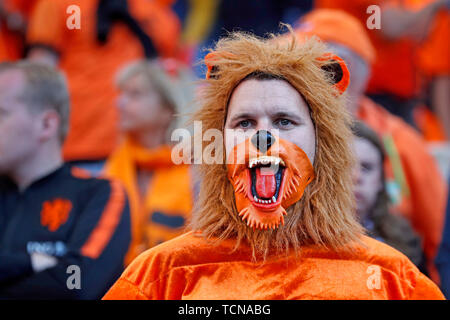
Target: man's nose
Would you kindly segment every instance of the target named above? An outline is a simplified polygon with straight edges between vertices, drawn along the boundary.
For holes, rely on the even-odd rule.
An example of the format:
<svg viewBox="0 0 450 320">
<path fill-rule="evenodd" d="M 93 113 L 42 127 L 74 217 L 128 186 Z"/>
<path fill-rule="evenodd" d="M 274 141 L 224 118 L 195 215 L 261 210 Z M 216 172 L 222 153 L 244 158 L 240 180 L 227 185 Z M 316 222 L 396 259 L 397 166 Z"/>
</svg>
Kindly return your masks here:
<svg viewBox="0 0 450 320">
<path fill-rule="evenodd" d="M 252 144 L 260 151 L 264 153 L 274 144 L 276 140 L 275 138 L 269 131 L 265 130 L 260 130 L 255 133 L 251 139 Z"/>
</svg>

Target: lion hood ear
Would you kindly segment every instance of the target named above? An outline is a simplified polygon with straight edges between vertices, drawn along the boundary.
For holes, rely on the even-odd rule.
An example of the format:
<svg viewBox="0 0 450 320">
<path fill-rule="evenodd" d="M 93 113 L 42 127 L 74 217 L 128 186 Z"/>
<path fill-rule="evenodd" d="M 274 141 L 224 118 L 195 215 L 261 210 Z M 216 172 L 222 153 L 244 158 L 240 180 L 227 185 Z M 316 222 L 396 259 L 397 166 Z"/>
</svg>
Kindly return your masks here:
<svg viewBox="0 0 450 320">
<path fill-rule="evenodd" d="M 319 61 L 324 62 L 321 66 L 321 69 L 326 72 L 331 80 L 332 85 L 336 88 L 339 94 L 342 95 L 346 90 L 350 82 L 350 74 L 348 69 L 343 59 L 338 56 L 334 54 L 328 53 L 322 58 L 318 59 Z"/>
<path fill-rule="evenodd" d="M 344 93 L 348 86 L 350 81 L 350 76 L 349 71 L 343 59 L 336 55 L 331 53 L 327 53 L 322 57 L 317 59 L 321 64 L 321 69 L 328 74 L 332 84 L 337 90 L 340 96 Z M 204 59 L 206 67 L 207 65 L 206 79 L 216 79 L 217 77 L 218 68 L 215 62 L 218 57 L 216 52 L 209 52 Z M 229 53 L 228 56 L 234 56 Z"/>
<path fill-rule="evenodd" d="M 236 58 L 236 57 L 233 53 L 222 51 L 211 51 L 205 56 L 204 61 L 205 64 L 207 68 L 206 76 L 204 77 L 208 80 L 209 79 L 218 79 L 219 77 L 218 73 L 219 69 L 217 65 L 218 61 L 222 60 L 222 63 L 225 59 L 230 61 Z"/>
<path fill-rule="evenodd" d="M 216 55 L 215 52 L 210 52 L 205 56 L 204 61 L 207 68 L 206 77 L 206 79 L 213 79 L 217 77 L 213 74 L 217 71 L 217 66 L 215 66 L 214 61 L 216 59 L 214 59 Z"/>
</svg>

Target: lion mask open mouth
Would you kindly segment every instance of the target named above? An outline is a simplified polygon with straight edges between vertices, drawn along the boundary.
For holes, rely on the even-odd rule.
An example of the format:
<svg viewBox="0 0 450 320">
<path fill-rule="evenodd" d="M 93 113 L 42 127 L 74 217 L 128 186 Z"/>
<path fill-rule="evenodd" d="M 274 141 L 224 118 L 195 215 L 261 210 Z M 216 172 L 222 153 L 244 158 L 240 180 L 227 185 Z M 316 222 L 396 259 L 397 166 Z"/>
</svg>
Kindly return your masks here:
<svg viewBox="0 0 450 320">
<path fill-rule="evenodd" d="M 300 200 L 306 187 L 314 179 L 314 171 L 313 167 L 304 151 L 296 145 L 273 135 L 269 131 L 259 130 L 254 136 L 235 146 L 228 159 L 228 176 L 234 188 L 236 204 L 239 215 L 251 228 L 268 229 L 274 229 L 284 222 L 284 218 L 288 207 Z"/>
</svg>

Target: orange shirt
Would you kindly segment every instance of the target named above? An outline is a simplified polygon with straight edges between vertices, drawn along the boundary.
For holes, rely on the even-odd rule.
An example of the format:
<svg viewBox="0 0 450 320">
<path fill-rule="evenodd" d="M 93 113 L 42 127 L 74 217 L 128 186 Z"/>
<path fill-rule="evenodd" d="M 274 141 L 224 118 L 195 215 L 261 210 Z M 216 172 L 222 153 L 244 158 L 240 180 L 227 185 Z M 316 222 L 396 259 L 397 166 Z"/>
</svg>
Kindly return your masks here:
<svg viewBox="0 0 450 320">
<path fill-rule="evenodd" d="M 413 114 L 414 118 L 414 122 L 420 131 L 424 139 L 428 142 L 444 142 L 447 140 L 443 125 L 438 117 L 428 108 L 424 105 L 419 105 L 414 109 Z"/>
<path fill-rule="evenodd" d="M 342 252 L 333 252 L 317 246 L 305 246 L 298 255 L 293 254 L 269 257 L 264 264 L 252 262 L 251 250 L 243 244 L 233 253 L 234 240 L 227 240 L 214 247 L 203 238 L 192 233 L 188 233 L 151 249 L 142 254 L 130 265 L 107 293 L 103 299 L 187 299 L 320 299 L 445 299 L 434 283 L 423 275 L 403 254 L 388 246 L 363 235 L 362 240 L 366 247 L 360 246 L 354 253 Z"/>
<path fill-rule="evenodd" d="M 14 61 L 20 59 L 23 47 L 19 36 L 7 30 L 5 25 L 2 20 L 0 23 L 0 62 L 9 61 Z"/>
<path fill-rule="evenodd" d="M 14 33 L 7 29 L 4 20 L 0 24 L 0 62 L 5 61 L 14 61 L 22 58 L 24 49 L 23 37 L 18 34 Z M 4 0 L 3 5 L 7 12 L 20 14 L 25 21 L 26 24 L 34 8 L 39 0 Z"/>
<path fill-rule="evenodd" d="M 67 74 L 72 102 L 71 107 L 70 130 L 64 148 L 64 155 L 66 160 L 75 160 L 98 159 L 106 158 L 116 145 L 117 131 L 117 111 L 115 105 L 117 92 L 114 86 L 114 81 L 117 71 L 126 63 L 139 58 L 143 58 L 143 49 L 136 36 L 123 24 L 115 24 L 105 45 L 100 44 L 96 38 L 96 20 L 97 0 L 40 0 L 31 18 L 28 34 L 28 44 L 42 44 L 50 46 L 60 52 L 60 67 Z M 128 0 L 130 11 L 149 35 L 162 56 L 175 56 L 180 30 L 180 24 L 174 13 L 157 1 Z M 70 16 L 66 11 L 69 5 L 79 5 L 81 14 L 81 29 L 68 29 L 65 22 Z"/>
<path fill-rule="evenodd" d="M 0 62 L 8 61 L 9 60 L 9 56 L 6 44 L 2 36 L 1 31 L 0 32 Z"/>
<path fill-rule="evenodd" d="M 447 186 L 434 159 L 428 152 L 426 143 L 415 130 L 398 117 L 391 114 L 383 108 L 367 98 L 363 98 L 358 111 L 358 117 L 378 133 L 383 140 L 392 139 L 399 156 L 406 180 L 408 190 L 402 197 L 399 210 L 405 217 L 411 221 L 414 228 L 422 237 L 425 254 L 429 260 L 433 261 L 441 241 L 447 200 Z M 394 173 L 393 164 L 388 155 L 384 169 L 388 175 Z"/>
<path fill-rule="evenodd" d="M 438 13 L 432 24 L 429 36 L 420 46 L 418 50 L 418 62 L 420 70 L 427 76 L 431 76 L 450 75 L 450 12 L 443 10 Z"/>
<path fill-rule="evenodd" d="M 371 78 L 368 85 L 368 93 L 389 93 L 400 97 L 409 98 L 415 95 L 419 88 L 417 71 L 415 65 L 415 51 L 416 46 L 413 41 L 406 39 L 389 40 L 382 35 L 380 30 L 366 28 L 367 32 L 376 51 L 376 56 L 374 64 L 372 66 Z M 321 8 L 330 8 L 343 10 L 353 15 L 360 20 L 365 27 L 370 14 L 366 13 L 367 8 L 371 5 L 378 5 L 380 6 L 398 2 L 391 0 L 354 0 L 350 1 L 346 0 L 315 0 L 316 7 Z"/>
<path fill-rule="evenodd" d="M 5 5 L 9 10 L 13 11 L 17 11 L 21 13 L 25 19 L 29 19 L 36 5 L 40 0 L 4 0 Z"/>
</svg>

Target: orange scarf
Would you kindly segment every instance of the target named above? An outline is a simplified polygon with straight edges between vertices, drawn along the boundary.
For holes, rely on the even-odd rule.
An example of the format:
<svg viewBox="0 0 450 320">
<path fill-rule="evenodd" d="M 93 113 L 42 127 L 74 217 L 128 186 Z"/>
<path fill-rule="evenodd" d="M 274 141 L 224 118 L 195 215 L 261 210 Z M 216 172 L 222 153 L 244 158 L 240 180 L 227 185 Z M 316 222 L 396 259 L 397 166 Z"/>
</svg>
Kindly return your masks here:
<svg viewBox="0 0 450 320">
<path fill-rule="evenodd" d="M 151 150 L 141 147 L 127 136 L 108 160 L 105 169 L 105 174 L 121 181 L 127 191 L 130 205 L 132 229 L 132 242 L 125 261 L 127 266 L 136 256 L 148 248 L 177 236 L 183 232 L 185 223 L 190 216 L 193 203 L 193 198 L 189 166 L 183 165 L 175 165 L 171 160 L 171 147 L 166 145 Z M 138 183 L 138 175 L 140 170 L 150 172 L 152 176 L 145 191 L 145 198 L 140 195 Z"/>
</svg>

